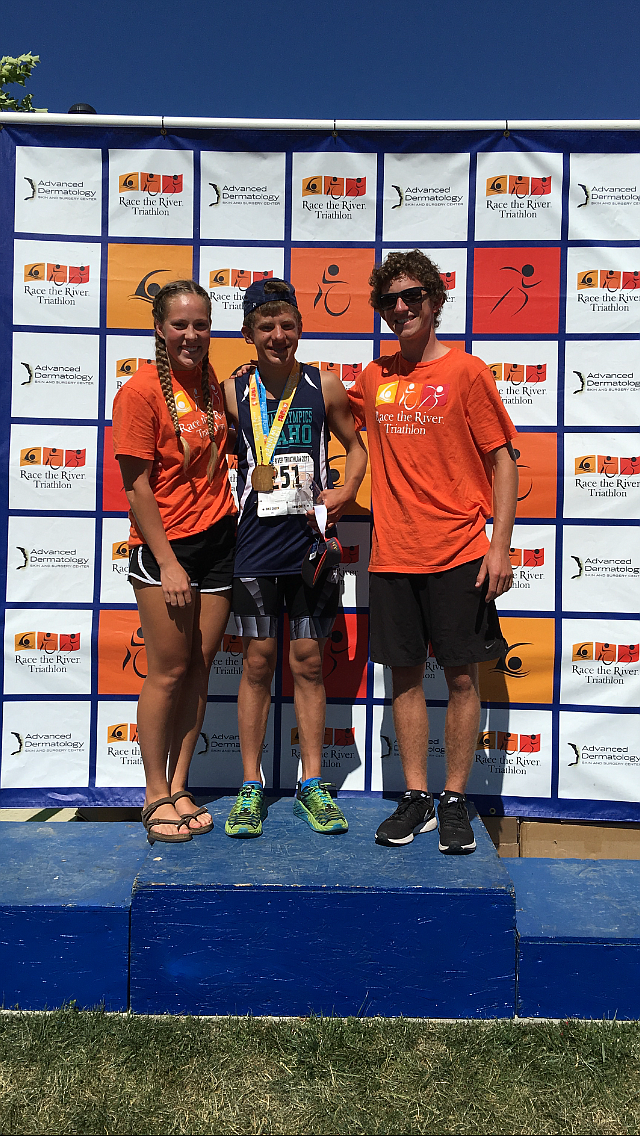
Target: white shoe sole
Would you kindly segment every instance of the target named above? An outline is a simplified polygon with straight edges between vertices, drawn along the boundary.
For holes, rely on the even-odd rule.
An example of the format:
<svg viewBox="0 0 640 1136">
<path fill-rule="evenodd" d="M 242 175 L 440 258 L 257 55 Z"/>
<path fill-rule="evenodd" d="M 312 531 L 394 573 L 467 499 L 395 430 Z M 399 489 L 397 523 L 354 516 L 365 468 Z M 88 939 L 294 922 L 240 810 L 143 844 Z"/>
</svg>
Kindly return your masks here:
<svg viewBox="0 0 640 1136">
<path fill-rule="evenodd" d="M 445 854 L 450 854 L 454 855 L 459 854 L 466 854 L 475 851 L 477 846 L 475 840 L 474 840 L 472 844 L 457 846 L 453 849 L 451 845 L 445 846 L 439 843 L 439 851 Z"/>
<path fill-rule="evenodd" d="M 398 839 L 391 839 L 389 838 L 379 839 L 377 834 L 375 838 L 376 843 L 388 846 L 399 846 L 411 843 L 416 835 L 432 831 L 437 828 L 437 818 L 434 816 L 423 825 L 415 828 L 407 837 Z"/>
</svg>

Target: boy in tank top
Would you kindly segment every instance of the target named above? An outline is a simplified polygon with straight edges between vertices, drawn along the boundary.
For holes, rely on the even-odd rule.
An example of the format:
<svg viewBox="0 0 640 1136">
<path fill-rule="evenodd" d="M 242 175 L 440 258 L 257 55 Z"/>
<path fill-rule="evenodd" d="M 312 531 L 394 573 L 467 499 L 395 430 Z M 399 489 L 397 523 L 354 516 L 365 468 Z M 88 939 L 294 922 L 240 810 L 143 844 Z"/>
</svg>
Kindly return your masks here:
<svg viewBox="0 0 640 1136">
<path fill-rule="evenodd" d="M 315 499 L 326 506 L 328 525 L 334 524 L 355 497 L 366 468 L 366 452 L 357 435 L 346 392 L 337 377 L 296 361 L 295 353 L 303 326 L 293 287 L 287 281 L 268 279 L 253 283 L 245 292 L 243 335 L 256 351 L 257 366 L 228 379 L 223 386 L 228 417 L 237 430 L 239 520 L 232 603 L 238 633 L 243 639 L 243 670 L 237 702 L 244 780 L 224 830 L 232 837 L 259 837 L 265 814 L 261 756 L 271 699 L 271 685 L 277 658 L 277 624 L 283 601 L 289 617 L 290 645 L 289 660 L 294 683 L 294 697 L 303 771 L 294 798 L 294 813 L 322 834 L 346 832 L 348 822 L 320 778 L 326 703 L 321 658 L 338 609 L 340 590 L 337 567 L 328 571 L 314 587 L 302 581 L 301 566 L 315 535 L 307 520 Z M 328 442 L 331 431 L 346 450 L 344 486 L 329 489 Z"/>
</svg>

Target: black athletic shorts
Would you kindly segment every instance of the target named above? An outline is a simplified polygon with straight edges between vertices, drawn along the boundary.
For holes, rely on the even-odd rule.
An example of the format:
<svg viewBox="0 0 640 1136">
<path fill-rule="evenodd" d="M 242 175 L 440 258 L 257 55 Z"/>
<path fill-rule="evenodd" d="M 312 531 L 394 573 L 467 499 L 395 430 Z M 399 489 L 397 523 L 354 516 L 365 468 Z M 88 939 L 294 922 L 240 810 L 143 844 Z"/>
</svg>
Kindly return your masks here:
<svg viewBox="0 0 640 1136">
<path fill-rule="evenodd" d="M 227 516 L 203 532 L 187 537 L 169 541 L 179 563 L 189 575 L 192 587 L 203 593 L 216 593 L 230 591 L 232 586 L 236 531 L 236 516 Z M 135 581 L 159 586 L 161 582 L 160 568 L 147 544 L 131 547 L 129 555 L 129 583 Z"/>
<path fill-rule="evenodd" d="M 437 662 L 442 666 L 462 666 L 481 661 L 499 658 L 505 646 L 494 601 L 486 603 L 484 598 L 488 589 L 488 577 L 480 590 L 475 588 L 475 582 L 483 559 L 478 559 L 442 572 L 425 574 L 370 573 L 370 656 L 373 661 L 393 667 L 411 667 L 424 663 L 429 655 L 429 642 Z"/>
<path fill-rule="evenodd" d="M 340 583 L 338 569 L 332 569 L 322 582 L 313 588 L 304 583 L 300 574 L 252 577 L 235 577 L 233 581 L 232 606 L 238 635 L 251 638 L 275 638 L 277 634 L 278 617 L 285 602 L 289 620 L 290 640 L 305 638 L 317 639 L 326 638 L 330 635 L 338 609 L 340 597 Z"/>
</svg>

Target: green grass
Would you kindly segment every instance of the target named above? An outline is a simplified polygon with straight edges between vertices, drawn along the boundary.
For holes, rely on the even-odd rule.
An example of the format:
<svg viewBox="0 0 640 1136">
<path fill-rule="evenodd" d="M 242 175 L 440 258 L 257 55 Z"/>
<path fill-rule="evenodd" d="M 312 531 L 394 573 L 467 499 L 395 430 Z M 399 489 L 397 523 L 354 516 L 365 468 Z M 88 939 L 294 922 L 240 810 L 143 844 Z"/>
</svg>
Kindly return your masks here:
<svg viewBox="0 0 640 1136">
<path fill-rule="evenodd" d="M 139 1134 L 399 1134 L 637 1134 L 640 1129 L 640 1023 L 599 1023 L 521 1024 L 511 1022 L 438 1024 L 399 1020 L 318 1019 L 268 1020 L 118 1017 L 69 1009 L 50 1015 L 5 1015 L 0 1018 L 0 1132 L 12 1134 L 102 1134 L 132 1136 Z"/>
</svg>

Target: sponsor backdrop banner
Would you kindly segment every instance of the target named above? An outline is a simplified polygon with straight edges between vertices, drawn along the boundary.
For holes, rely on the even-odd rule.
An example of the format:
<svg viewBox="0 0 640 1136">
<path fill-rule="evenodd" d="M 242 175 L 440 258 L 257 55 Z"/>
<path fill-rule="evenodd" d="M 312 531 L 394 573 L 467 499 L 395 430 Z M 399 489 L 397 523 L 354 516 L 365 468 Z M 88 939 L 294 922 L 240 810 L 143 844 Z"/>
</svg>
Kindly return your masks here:
<svg viewBox="0 0 640 1136">
<path fill-rule="evenodd" d="M 136 727 L 136 700 L 146 673 L 145 646 L 127 578 L 127 507 L 111 445 L 113 395 L 152 353 L 151 303 L 160 286 L 174 278 L 195 276 L 210 293 L 213 309 L 211 360 L 221 380 L 251 355 L 240 334 L 243 292 L 254 279 L 285 274 L 295 282 L 304 322 L 299 358 L 337 373 L 347 389 L 370 359 L 394 352 L 394 341 L 368 304 L 368 273 L 389 250 L 422 248 L 437 262 L 448 292 L 439 334 L 452 350 L 469 350 L 487 362 L 516 427 L 520 490 L 513 544 L 514 589 L 499 603 L 508 648 L 501 659 L 481 666 L 482 721 L 468 790 L 482 813 L 640 820 L 640 618 L 640 152 L 636 133 L 572 131 L 324 134 L 318 131 L 188 130 L 175 135 L 142 128 L 42 126 L 25 122 L 1 129 L 0 298 L 2 302 L 0 452 L 6 488 L 0 502 L 0 562 L 6 567 L 0 805 L 133 805 L 142 802 L 143 773 Z M 341 523 L 343 604 L 324 657 L 328 701 L 322 773 L 344 793 L 383 793 L 404 788 L 390 704 L 390 673 L 368 660 L 368 561 L 371 519 L 368 477 L 351 515 Z M 191 770 L 191 787 L 203 792 L 236 790 L 241 774 L 236 705 L 243 652 L 230 624 L 212 667 L 208 709 Z M 298 776 L 300 755 L 284 618 L 263 760 L 267 785 L 290 793 Z M 423 685 L 431 716 L 431 787 L 443 788 L 446 687 L 442 670 L 430 656 Z M 336 482 L 344 475 L 344 455 L 333 441 L 330 460 Z M 420 407 L 410 412 L 412 433 L 420 429 Z"/>
</svg>

